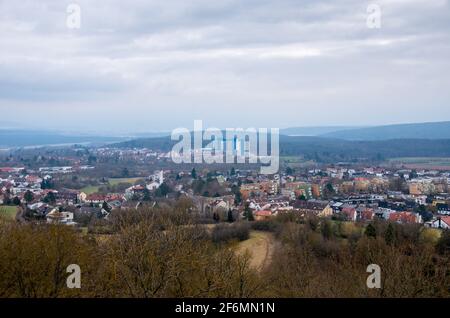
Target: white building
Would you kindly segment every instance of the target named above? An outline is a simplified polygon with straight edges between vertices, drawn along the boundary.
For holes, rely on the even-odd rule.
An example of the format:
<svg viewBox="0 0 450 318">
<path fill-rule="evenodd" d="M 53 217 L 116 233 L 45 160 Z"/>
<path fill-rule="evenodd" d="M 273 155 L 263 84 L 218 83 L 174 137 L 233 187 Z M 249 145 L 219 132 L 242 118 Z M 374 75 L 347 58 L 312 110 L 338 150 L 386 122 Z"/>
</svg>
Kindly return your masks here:
<svg viewBox="0 0 450 318">
<path fill-rule="evenodd" d="M 46 217 L 47 223 L 52 224 L 58 224 L 73 225 L 77 224 L 73 221 L 75 215 L 71 212 L 61 212 L 60 213 L 58 209 L 53 209 L 52 211 L 48 213 Z"/>
<path fill-rule="evenodd" d="M 446 216 L 444 217 L 440 217 L 432 222 L 431 227 L 433 228 L 446 229 L 450 229 L 450 216 Z"/>
</svg>

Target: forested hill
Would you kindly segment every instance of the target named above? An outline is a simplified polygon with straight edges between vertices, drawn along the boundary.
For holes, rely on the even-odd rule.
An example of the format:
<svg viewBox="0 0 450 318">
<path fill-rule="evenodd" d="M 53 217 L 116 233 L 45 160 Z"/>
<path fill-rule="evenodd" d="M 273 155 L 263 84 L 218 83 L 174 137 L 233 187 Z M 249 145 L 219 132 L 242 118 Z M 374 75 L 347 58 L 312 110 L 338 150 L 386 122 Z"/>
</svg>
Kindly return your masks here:
<svg viewBox="0 0 450 318">
<path fill-rule="evenodd" d="M 398 157 L 450 157 L 450 139 L 431 140 L 423 139 L 397 139 L 373 141 L 355 141 L 318 137 L 308 137 L 280 136 L 280 151 L 282 156 L 302 156 L 320 161 L 345 161 L 364 158 L 367 159 L 379 160 Z M 170 151 L 176 142 L 171 140 L 169 136 L 161 138 L 156 138 L 138 139 L 117 144 L 114 146 L 125 148 L 147 148 L 164 151 Z"/>
<path fill-rule="evenodd" d="M 403 124 L 382 126 L 363 128 L 342 130 L 324 133 L 320 135 L 321 137 L 332 138 L 336 138 L 350 140 L 378 140 L 401 139 L 450 139 L 450 122 L 434 122 L 430 123 L 425 123 Z"/>
</svg>

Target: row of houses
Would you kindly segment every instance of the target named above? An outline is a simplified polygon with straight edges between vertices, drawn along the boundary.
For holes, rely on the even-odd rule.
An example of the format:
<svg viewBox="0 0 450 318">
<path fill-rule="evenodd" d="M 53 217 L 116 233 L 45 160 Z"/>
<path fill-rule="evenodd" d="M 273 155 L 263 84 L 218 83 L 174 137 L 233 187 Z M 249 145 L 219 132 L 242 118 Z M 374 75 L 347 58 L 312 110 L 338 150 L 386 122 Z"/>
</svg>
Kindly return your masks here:
<svg viewBox="0 0 450 318">
<path fill-rule="evenodd" d="M 253 211 L 256 220 L 264 220 L 285 212 L 292 212 L 304 217 L 310 216 L 323 217 L 336 217 L 342 220 L 354 222 L 370 222 L 376 218 L 399 223 L 410 223 L 423 224 L 422 216 L 418 213 L 406 211 L 398 211 L 387 208 L 378 207 L 377 204 L 358 204 L 356 205 L 347 203 L 312 199 L 310 200 L 305 200 L 285 201 L 284 205 L 268 204 L 255 203 L 249 200 L 249 206 Z"/>
</svg>

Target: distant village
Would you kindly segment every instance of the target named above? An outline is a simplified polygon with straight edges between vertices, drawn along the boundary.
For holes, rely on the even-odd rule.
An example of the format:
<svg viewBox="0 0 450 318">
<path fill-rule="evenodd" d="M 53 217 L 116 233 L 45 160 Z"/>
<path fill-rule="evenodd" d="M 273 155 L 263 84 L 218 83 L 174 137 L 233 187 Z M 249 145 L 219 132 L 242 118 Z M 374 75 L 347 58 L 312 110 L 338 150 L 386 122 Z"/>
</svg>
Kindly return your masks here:
<svg viewBox="0 0 450 318">
<path fill-rule="evenodd" d="M 151 170 L 152 162 L 169 161 L 169 154 L 145 149 L 128 149 L 100 148 L 87 155 L 51 159 L 66 162 L 73 165 L 40 166 L 38 157 L 28 166 L 0 166 L 0 205 L 17 208 L 16 220 L 20 222 L 36 221 L 66 224 L 70 226 L 83 227 L 94 220 L 108 219 L 111 212 L 147 206 L 155 206 L 183 198 L 189 199 L 201 217 L 212 222 L 218 222 L 231 219 L 267 220 L 286 213 L 293 213 L 303 217 L 312 216 L 352 222 L 368 222 L 378 219 L 401 223 L 416 223 L 431 228 L 446 229 L 450 228 L 450 171 L 441 169 L 433 170 L 423 170 L 370 166 L 357 166 L 349 164 L 323 165 L 313 167 L 293 168 L 286 164 L 277 175 L 258 175 L 258 169 L 245 169 L 226 166 L 213 170 L 206 167 L 194 167 L 184 170 L 179 166 L 156 169 L 145 175 L 136 176 L 132 174 L 133 164 L 148 165 Z M 116 163 L 125 162 L 131 168 L 124 167 L 121 179 L 98 175 L 98 167 L 106 161 L 101 158 L 116 158 Z M 83 188 L 83 177 L 96 173 L 98 184 L 94 186 L 86 184 Z M 76 183 L 78 189 L 67 187 L 59 181 L 68 179 Z"/>
</svg>

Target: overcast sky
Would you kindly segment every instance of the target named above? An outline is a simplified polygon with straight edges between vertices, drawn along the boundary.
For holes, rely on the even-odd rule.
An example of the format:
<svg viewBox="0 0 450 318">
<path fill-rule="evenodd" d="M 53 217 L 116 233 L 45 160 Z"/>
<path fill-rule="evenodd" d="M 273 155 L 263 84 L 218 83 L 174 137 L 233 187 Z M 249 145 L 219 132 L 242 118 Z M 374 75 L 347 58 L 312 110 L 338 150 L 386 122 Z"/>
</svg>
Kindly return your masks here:
<svg viewBox="0 0 450 318">
<path fill-rule="evenodd" d="M 328 125 L 370 125 L 413 122 L 450 120 L 450 11 L 449 0 L 397 0 L 375 1 L 347 0 L 334 1 L 252 0 L 158 0 L 78 0 L 81 10 L 81 29 L 67 28 L 67 7 L 72 1 L 54 0 L 0 0 L 0 121 L 35 127 L 92 132 L 129 132 L 171 130 L 177 127 L 192 128 L 194 119 L 203 119 L 206 126 L 227 127 L 278 127 Z M 373 2 L 381 7 L 381 29 L 367 27 L 367 6 Z"/>
</svg>

